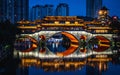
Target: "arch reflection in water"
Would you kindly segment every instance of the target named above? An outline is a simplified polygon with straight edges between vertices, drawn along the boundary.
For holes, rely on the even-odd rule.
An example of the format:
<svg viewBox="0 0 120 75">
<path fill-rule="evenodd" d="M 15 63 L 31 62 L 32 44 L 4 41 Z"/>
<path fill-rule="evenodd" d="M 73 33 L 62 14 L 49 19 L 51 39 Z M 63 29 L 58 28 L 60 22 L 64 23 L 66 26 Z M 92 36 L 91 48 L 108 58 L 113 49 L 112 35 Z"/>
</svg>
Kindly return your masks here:
<svg viewBox="0 0 120 75">
<path fill-rule="evenodd" d="M 78 41 L 72 34 L 65 32 L 62 32 L 55 34 L 47 40 L 46 45 L 47 43 L 47 48 L 52 52 L 60 56 L 65 56 L 70 54 L 74 52 L 79 46 L 78 47 L 79 43 L 78 45 Z"/>
<path fill-rule="evenodd" d="M 37 41 L 33 38 L 29 36 L 22 36 L 20 37 L 15 40 L 14 47 L 15 49 L 20 51 L 23 52 L 29 52 L 37 48 Z"/>
<path fill-rule="evenodd" d="M 108 49 L 109 47 L 110 49 L 110 40 L 109 40 L 103 36 L 97 36 L 93 37 L 93 38 L 89 40 L 88 45 L 90 49 L 95 51 L 98 52 L 102 52 Z"/>
</svg>

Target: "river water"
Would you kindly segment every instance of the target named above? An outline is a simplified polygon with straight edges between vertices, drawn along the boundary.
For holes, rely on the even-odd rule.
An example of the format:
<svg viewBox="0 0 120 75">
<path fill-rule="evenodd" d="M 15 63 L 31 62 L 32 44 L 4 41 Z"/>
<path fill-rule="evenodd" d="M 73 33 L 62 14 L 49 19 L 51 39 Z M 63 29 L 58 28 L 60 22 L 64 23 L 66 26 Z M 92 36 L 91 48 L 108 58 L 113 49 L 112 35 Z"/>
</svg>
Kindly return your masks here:
<svg viewBox="0 0 120 75">
<path fill-rule="evenodd" d="M 16 68 L 15 71 L 16 73 L 14 74 L 19 75 L 54 75 L 52 74 L 59 75 L 114 75 L 112 74 L 116 75 L 120 75 L 120 55 L 118 54 L 114 54 L 110 55 L 93 55 L 86 58 L 68 58 L 70 59 L 63 58 L 65 59 L 61 58 L 57 58 L 47 59 L 33 58 L 35 57 L 27 58 L 21 58 L 19 62 L 19 64 Z"/>
</svg>

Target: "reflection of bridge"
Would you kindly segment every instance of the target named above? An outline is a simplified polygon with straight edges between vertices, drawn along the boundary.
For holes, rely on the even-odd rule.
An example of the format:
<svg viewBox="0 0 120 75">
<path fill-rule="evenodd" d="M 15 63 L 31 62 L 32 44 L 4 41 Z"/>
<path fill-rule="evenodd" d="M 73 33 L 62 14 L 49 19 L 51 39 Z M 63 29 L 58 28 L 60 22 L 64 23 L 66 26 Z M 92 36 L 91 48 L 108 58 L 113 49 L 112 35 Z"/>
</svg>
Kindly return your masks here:
<svg viewBox="0 0 120 75">
<path fill-rule="evenodd" d="M 47 58 L 57 58 L 55 57 L 59 58 L 60 57 L 50 51 L 47 47 L 46 50 L 47 48 L 47 52 L 45 53 L 39 53 L 39 51 L 37 47 L 36 49 L 31 52 L 29 52 L 25 53 L 27 52 L 24 53 L 16 50 L 14 51 L 15 57 L 18 53 L 20 56 L 21 57 L 28 57 L 28 56 L 32 57 L 35 56 L 33 57 Z M 64 58 L 70 58 L 68 57 L 73 58 L 81 58 L 89 56 L 93 54 L 112 54 L 112 50 L 111 52 L 110 47 L 109 49 L 102 52 L 97 52 L 90 50 L 92 49 L 87 48 L 87 52 L 85 53 L 80 52 L 79 49 L 79 47 L 75 52 L 67 56 L 64 56 Z M 103 36 L 110 40 L 111 40 L 112 36 L 112 34 L 93 34 L 83 31 L 65 31 L 73 35 L 80 41 L 79 38 L 80 40 L 80 36 L 85 35 L 87 37 L 86 41 L 88 41 L 92 38 L 96 36 Z M 33 34 L 21 34 L 21 36 L 28 35 L 26 36 L 30 36 L 37 40 L 39 40 L 38 37 L 38 36 L 43 35 L 48 39 L 49 38 L 53 35 L 62 31 L 39 31 L 41 32 L 37 32 Z"/>
<path fill-rule="evenodd" d="M 76 59 L 70 59 L 72 58 L 68 59 L 44 59 L 30 58 L 22 58 L 21 61 L 21 66 L 25 67 L 32 66 L 33 65 L 37 67 L 41 67 L 41 68 L 45 70 L 43 71 L 65 71 L 74 70 L 72 71 L 77 70 L 79 69 L 80 70 L 86 65 L 96 68 L 98 68 L 100 72 L 101 71 L 109 69 L 108 68 L 108 64 L 107 66 L 108 62 L 112 61 L 112 58 L 108 57 L 98 57 L 100 58 L 97 57 L 95 58 L 90 58 L 78 59 L 80 58 Z"/>
</svg>

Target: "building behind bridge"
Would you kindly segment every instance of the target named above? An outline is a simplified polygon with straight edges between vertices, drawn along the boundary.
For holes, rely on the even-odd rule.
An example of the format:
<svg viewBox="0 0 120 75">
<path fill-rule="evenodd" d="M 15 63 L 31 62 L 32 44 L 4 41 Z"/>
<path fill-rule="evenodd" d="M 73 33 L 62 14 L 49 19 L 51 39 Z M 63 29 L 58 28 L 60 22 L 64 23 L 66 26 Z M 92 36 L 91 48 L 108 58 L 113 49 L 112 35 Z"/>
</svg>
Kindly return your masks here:
<svg viewBox="0 0 120 75">
<path fill-rule="evenodd" d="M 36 20 L 32 22 L 30 21 L 23 20 L 18 22 L 19 26 L 17 27 L 20 28 L 22 31 L 22 33 L 32 33 L 40 31 L 84 31 L 92 33 L 98 33 L 96 34 L 103 33 L 110 33 L 111 29 L 109 26 L 109 24 L 104 24 L 103 26 L 102 22 L 98 21 L 100 20 L 85 21 L 85 20 L 80 18 L 76 16 L 47 16 L 41 20 Z"/>
</svg>

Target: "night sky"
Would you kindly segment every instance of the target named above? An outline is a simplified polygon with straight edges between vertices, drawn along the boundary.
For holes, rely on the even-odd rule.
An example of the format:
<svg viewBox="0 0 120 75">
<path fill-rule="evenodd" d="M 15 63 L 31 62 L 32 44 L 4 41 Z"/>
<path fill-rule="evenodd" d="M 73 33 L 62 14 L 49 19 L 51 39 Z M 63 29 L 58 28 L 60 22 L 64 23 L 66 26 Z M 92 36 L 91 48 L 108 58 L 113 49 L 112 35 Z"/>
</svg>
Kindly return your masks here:
<svg viewBox="0 0 120 75">
<path fill-rule="evenodd" d="M 67 3 L 69 5 L 70 11 L 70 16 L 86 16 L 86 0 L 30 0 L 30 8 L 34 5 L 39 5 L 37 4 L 41 5 L 50 4 L 54 5 L 54 10 L 58 4 L 61 3 Z M 120 4 L 120 0 L 103 0 L 103 6 L 105 6 L 109 9 L 110 13 L 110 16 L 115 16 L 113 15 L 118 16 L 120 17 L 120 9 L 118 9 L 120 6 L 119 2 Z"/>
</svg>

